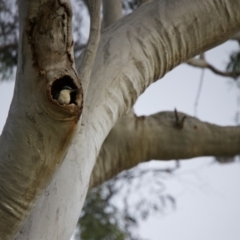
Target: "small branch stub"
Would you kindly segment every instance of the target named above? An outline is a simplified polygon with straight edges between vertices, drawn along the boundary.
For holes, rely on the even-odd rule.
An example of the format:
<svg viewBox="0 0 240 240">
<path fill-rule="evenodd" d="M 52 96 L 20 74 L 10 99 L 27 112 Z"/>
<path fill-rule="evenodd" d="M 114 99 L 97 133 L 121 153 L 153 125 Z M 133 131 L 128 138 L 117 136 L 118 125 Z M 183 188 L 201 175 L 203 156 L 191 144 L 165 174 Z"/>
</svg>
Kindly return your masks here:
<svg viewBox="0 0 240 240">
<path fill-rule="evenodd" d="M 175 118 L 176 121 L 175 122 L 176 127 L 179 129 L 183 129 L 184 125 L 184 122 L 187 116 L 185 114 L 180 120 L 178 114 L 176 107 L 174 110 Z"/>
</svg>

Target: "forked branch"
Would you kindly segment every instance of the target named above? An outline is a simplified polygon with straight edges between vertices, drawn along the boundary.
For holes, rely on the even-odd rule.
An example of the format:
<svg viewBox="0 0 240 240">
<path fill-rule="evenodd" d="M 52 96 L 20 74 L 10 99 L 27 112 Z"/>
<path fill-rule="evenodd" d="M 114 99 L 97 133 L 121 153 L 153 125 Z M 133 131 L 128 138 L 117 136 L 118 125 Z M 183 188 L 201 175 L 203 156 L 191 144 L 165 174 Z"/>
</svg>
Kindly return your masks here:
<svg viewBox="0 0 240 240">
<path fill-rule="evenodd" d="M 194 67 L 202 68 L 203 69 L 207 68 L 208 69 L 214 73 L 221 76 L 234 78 L 235 79 L 240 76 L 240 72 L 238 71 L 225 72 L 220 70 L 219 70 L 209 63 L 204 59 L 202 58 L 196 59 L 198 58 L 191 58 L 193 59 L 189 59 L 186 63 Z"/>
</svg>

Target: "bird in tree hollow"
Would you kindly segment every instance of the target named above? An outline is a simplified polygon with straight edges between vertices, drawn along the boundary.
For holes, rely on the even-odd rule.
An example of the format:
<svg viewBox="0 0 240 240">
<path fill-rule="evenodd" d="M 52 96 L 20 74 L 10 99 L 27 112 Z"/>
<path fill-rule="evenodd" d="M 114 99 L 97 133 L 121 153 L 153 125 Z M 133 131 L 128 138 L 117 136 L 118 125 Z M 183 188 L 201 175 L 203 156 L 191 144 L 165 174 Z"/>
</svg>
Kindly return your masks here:
<svg viewBox="0 0 240 240">
<path fill-rule="evenodd" d="M 64 86 L 60 92 L 58 94 L 57 92 L 56 98 L 59 103 L 59 104 L 63 105 L 65 104 L 69 104 L 71 100 L 71 95 L 69 95 L 73 92 L 76 92 L 77 90 L 78 89 L 73 89 L 69 86 Z"/>
</svg>

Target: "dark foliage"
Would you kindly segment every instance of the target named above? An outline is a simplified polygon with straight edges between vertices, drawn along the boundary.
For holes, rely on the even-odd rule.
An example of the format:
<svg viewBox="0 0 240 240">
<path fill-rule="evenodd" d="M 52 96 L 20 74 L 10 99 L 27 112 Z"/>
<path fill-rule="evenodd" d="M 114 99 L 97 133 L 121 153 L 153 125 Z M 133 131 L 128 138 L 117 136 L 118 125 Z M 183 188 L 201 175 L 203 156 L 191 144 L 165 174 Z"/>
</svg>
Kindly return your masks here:
<svg viewBox="0 0 240 240">
<path fill-rule="evenodd" d="M 79 222 L 80 232 L 80 239 L 85 240 L 96 240 L 94 239 L 103 240 L 133 240 L 135 239 L 128 230 L 123 228 L 123 222 L 126 221 L 131 225 L 135 225 L 136 223 L 134 219 L 128 216 L 121 213 L 110 201 L 113 196 L 111 192 L 103 185 L 101 187 L 95 188 L 89 192 L 85 202 Z"/>
<path fill-rule="evenodd" d="M 174 197 L 165 193 L 165 187 L 163 180 L 167 176 L 171 177 L 180 166 L 178 160 L 175 166 L 163 169 L 151 168 L 145 169 L 146 164 L 127 171 L 123 171 L 114 178 L 89 192 L 85 202 L 79 222 L 80 235 L 77 237 L 82 240 L 91 240 L 95 239 L 106 240 L 131 240 L 138 240 L 142 239 L 136 234 L 140 220 L 145 220 L 152 214 L 162 214 L 170 209 L 171 212 L 175 207 L 176 205 Z M 155 184 L 148 185 L 150 180 L 153 179 Z"/>
<path fill-rule="evenodd" d="M 11 78 L 11 76 L 13 72 L 13 68 L 16 66 L 17 62 L 18 34 L 18 28 L 19 24 L 18 20 L 17 7 L 16 0 L 0 0 L 0 80 L 5 80 Z"/>
<path fill-rule="evenodd" d="M 240 71 L 240 41 L 238 41 L 239 46 L 238 44 L 239 49 L 231 54 L 230 57 L 229 62 L 227 66 L 227 71 L 238 72 Z"/>
</svg>

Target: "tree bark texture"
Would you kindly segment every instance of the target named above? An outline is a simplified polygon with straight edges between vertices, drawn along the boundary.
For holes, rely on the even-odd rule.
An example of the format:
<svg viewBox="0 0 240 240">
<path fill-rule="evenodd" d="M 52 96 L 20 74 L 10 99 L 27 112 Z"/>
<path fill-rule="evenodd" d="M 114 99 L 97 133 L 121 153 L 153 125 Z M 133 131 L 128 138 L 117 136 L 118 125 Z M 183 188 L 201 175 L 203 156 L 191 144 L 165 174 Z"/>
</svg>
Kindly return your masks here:
<svg viewBox="0 0 240 240">
<path fill-rule="evenodd" d="M 122 171 L 132 168 L 140 163 L 154 159 L 157 160 L 187 159 L 202 156 L 214 156 L 221 157 L 234 156 L 240 153 L 240 126 L 232 127 L 234 126 L 225 127 L 201 121 L 195 118 L 182 113 L 166 112 L 162 112 L 149 116 L 143 116 L 137 117 L 131 112 L 118 122 L 111 131 L 103 144 L 91 176 L 90 188 L 97 186 L 115 176 Z"/>
<path fill-rule="evenodd" d="M 45 1 L 40 4 L 36 1 L 19 1 L 20 34 L 18 66 L 17 76 L 15 90 L 8 117 L 7 122 L 3 130 L 0 140 L 1 149 L 0 156 L 0 219 L 1 239 L 12 239 L 14 234 L 25 219 L 35 200 L 52 177 L 56 169 L 60 165 L 75 130 L 82 110 L 82 90 L 78 75 L 74 66 L 73 51 L 73 45 L 71 27 L 71 9 L 68 4 L 60 1 Z M 64 84 L 68 84 L 77 91 L 70 105 L 60 105 L 54 97 L 55 92 Z"/>
<path fill-rule="evenodd" d="M 115 22 L 122 17 L 122 1 L 120 0 L 114 0 L 116 1 L 108 0 L 103 0 L 103 29 L 104 29 Z"/>
<path fill-rule="evenodd" d="M 74 87 L 81 89 L 74 67 L 69 36 L 69 25 L 65 25 L 63 14 L 68 19 L 69 10 L 65 9 L 65 2 L 57 1 L 56 5 L 50 6 L 39 13 L 39 5 L 34 1 L 22 1 L 20 3 L 20 15 L 21 38 L 16 88 L 8 119 L 0 140 L 1 147 L 0 158 L 1 179 L 0 177 L 1 207 L 0 233 L 6 234 L 4 239 L 11 239 L 12 235 L 28 213 L 35 199 L 46 185 L 67 150 L 69 143 L 71 144 L 63 162 L 35 206 L 16 238 L 25 240 L 58 239 L 69 239 L 77 222 L 87 191 L 91 173 L 102 145 L 110 131 L 120 118 L 130 110 L 138 97 L 151 83 L 162 77 L 175 66 L 210 48 L 219 44 L 226 40 L 239 30 L 240 18 L 240 2 L 229 0 L 205 0 L 201 1 L 185 0 L 157 0 L 143 4 L 131 14 L 121 19 L 109 27 L 103 32 L 94 64 L 82 115 L 82 122 L 77 122 L 82 104 L 81 99 L 82 95 L 76 96 L 73 108 L 69 106 L 59 106 L 51 96 L 51 88 L 56 79 L 60 79 L 67 74 L 67 80 L 71 81 Z M 182 145 L 192 144 L 190 130 L 195 134 L 194 121 L 188 124 L 186 119 L 186 125 L 183 130 L 168 128 L 169 134 L 177 135 L 188 129 L 189 136 Z M 159 157 L 166 151 L 167 143 L 162 143 L 162 154 L 153 149 L 152 153 L 145 153 L 144 159 L 150 157 Z M 149 123 L 158 121 L 156 115 L 143 123 L 136 123 L 137 128 L 141 126 L 150 132 Z M 51 26 L 55 26 L 53 35 L 44 33 Z M 58 24 L 50 23 L 48 19 L 57 19 L 61 16 Z M 197 123 L 208 133 L 212 128 Z M 56 34 L 55 30 L 61 22 L 62 30 Z M 25 151 L 30 138 L 31 150 Z M 44 19 L 44 25 L 38 26 L 39 19 Z M 210 134 L 208 141 L 213 141 L 218 135 L 210 139 Z M 46 18 L 45 14 L 57 16 Z M 170 142 L 167 137 L 161 142 Z M 148 145 L 147 140 L 140 144 Z M 33 39 L 37 40 L 37 44 L 32 43 Z M 35 63 L 35 54 L 39 60 Z M 108 160 L 107 164 L 116 164 Z M 149 141 L 155 141 L 153 136 Z M 185 153 L 185 156 L 195 155 Z M 43 37 L 42 42 L 37 38 Z M 55 58 L 56 51 L 59 59 Z M 46 0 L 43 4 L 50 4 Z M 41 54 L 47 50 L 48 54 Z M 101 176 L 99 181 L 105 180 Z M 76 132 L 73 139 L 70 137 Z M 207 155 L 209 150 L 204 150 Z M 36 154 L 39 158 L 33 158 Z M 142 160 L 136 160 L 136 164 Z M 108 179 L 108 173 L 104 177 Z"/>
</svg>

